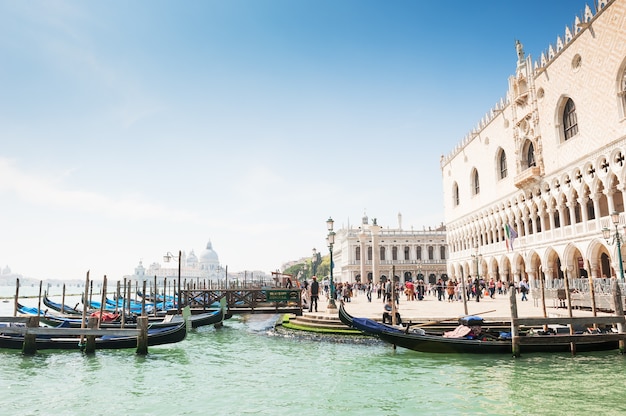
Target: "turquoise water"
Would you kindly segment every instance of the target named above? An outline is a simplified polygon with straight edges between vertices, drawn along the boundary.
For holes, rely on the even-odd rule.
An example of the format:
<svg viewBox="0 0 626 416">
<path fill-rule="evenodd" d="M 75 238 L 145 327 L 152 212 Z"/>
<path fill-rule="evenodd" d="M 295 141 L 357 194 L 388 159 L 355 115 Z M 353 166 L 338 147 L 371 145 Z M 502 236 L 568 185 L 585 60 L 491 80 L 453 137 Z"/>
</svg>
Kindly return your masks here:
<svg viewBox="0 0 626 416">
<path fill-rule="evenodd" d="M 79 352 L 39 352 L 36 356 L 26 357 L 15 351 L 0 350 L 0 415 L 340 415 L 490 414 L 501 415 L 621 414 L 626 411 L 624 400 L 625 357 L 616 352 L 569 355 L 525 355 L 516 360 L 508 356 L 469 356 L 424 354 L 370 342 L 353 343 L 343 339 L 303 336 L 296 333 L 277 334 L 270 329 L 277 316 L 252 315 L 228 320 L 223 328 L 203 327 L 191 332 L 185 341 L 174 345 L 151 347 L 148 357 L 136 356 L 133 351 L 98 351 L 90 357 Z"/>
</svg>

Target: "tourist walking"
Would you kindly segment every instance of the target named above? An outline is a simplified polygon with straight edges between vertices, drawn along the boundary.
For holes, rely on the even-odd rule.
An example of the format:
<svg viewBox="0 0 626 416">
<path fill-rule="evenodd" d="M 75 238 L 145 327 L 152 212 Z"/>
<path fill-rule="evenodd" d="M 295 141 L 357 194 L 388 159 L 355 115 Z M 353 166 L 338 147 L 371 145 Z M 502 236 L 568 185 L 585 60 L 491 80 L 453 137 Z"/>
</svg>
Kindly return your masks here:
<svg viewBox="0 0 626 416">
<path fill-rule="evenodd" d="M 520 282 L 520 286 L 519 284 L 521 295 L 522 293 L 521 301 L 528 301 L 527 294 L 529 290 L 529 286 L 525 278 Z"/>
<path fill-rule="evenodd" d="M 478 302 L 480 301 L 481 293 L 480 282 L 478 278 L 477 277 L 474 281 L 474 290 L 476 298 L 476 302 Z"/>
<path fill-rule="evenodd" d="M 442 301 L 444 297 L 444 284 L 441 278 L 437 281 L 436 287 L 437 297 L 438 297 L 438 301 Z"/>
<path fill-rule="evenodd" d="M 447 285 L 448 302 L 450 302 L 454 301 L 455 287 L 454 283 L 452 279 L 449 279 Z"/>
<path fill-rule="evenodd" d="M 489 289 L 489 297 L 493 299 L 495 295 L 496 286 L 495 282 L 493 278 L 491 278 L 489 282 L 488 291 Z"/>
<path fill-rule="evenodd" d="M 313 279 L 310 288 L 309 292 L 310 296 L 309 308 L 309 312 L 312 312 L 314 307 L 316 313 L 318 311 L 318 307 L 319 287 L 319 283 L 318 283 L 315 275 L 311 278 Z"/>
</svg>

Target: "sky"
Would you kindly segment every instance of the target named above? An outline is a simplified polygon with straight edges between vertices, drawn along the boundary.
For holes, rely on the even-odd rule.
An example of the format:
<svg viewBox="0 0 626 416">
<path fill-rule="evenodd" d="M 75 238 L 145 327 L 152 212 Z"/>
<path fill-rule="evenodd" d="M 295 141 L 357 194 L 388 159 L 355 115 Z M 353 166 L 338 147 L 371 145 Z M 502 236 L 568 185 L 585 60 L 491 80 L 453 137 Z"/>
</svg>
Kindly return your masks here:
<svg viewBox="0 0 626 416">
<path fill-rule="evenodd" d="M 384 227 L 396 228 L 401 212 L 403 229 L 436 227 L 444 222 L 440 156 L 451 152 L 505 94 L 516 64 L 515 39 L 519 39 L 534 61 L 584 12 L 585 0 L 527 0 L 523 2 L 492 0 L 407 1 L 360 0 L 42 1 L 0 0 L 0 267 L 36 279 L 83 279 L 88 270 L 92 278 L 122 279 L 140 263 L 161 262 L 167 252 L 201 253 L 209 241 L 230 272 L 281 270 L 284 263 L 310 256 L 313 248 L 326 255 L 326 219 L 333 217 L 336 229 L 358 226 L 364 213 Z"/>
</svg>

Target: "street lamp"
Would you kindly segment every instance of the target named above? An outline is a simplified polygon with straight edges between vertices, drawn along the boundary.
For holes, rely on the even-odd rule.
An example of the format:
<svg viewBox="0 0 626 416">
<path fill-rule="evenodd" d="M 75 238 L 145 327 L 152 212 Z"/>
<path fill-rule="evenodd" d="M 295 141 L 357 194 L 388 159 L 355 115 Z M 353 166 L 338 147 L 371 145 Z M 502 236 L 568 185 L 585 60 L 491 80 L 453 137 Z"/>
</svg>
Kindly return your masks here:
<svg viewBox="0 0 626 416">
<path fill-rule="evenodd" d="M 311 267 L 312 269 L 312 276 L 315 276 L 317 271 L 317 256 L 318 254 L 315 248 L 313 248 L 312 251 Z"/>
<path fill-rule="evenodd" d="M 330 255 L 330 295 L 329 302 L 327 308 L 330 309 L 336 309 L 337 307 L 335 301 L 335 289 L 333 279 L 333 246 L 335 242 L 335 233 L 333 230 L 334 221 L 330 218 L 326 221 L 328 232 L 327 241 L 329 249 Z"/>
<path fill-rule="evenodd" d="M 622 256 L 621 251 L 622 237 L 618 230 L 619 218 L 619 213 L 615 210 L 611 215 L 611 219 L 615 227 L 615 233 L 612 237 L 612 241 L 609 243 L 609 239 L 611 238 L 611 230 L 606 227 L 602 229 L 603 236 L 607 242 L 607 244 L 616 244 L 618 253 L 620 273 L 620 280 L 623 284 L 624 280 L 624 273 Z"/>
<path fill-rule="evenodd" d="M 417 278 L 418 282 L 421 278 L 422 272 L 422 261 L 423 260 L 419 259 L 417 261 L 418 267 L 418 271 Z"/>
<path fill-rule="evenodd" d="M 178 297 L 177 306 L 178 314 L 181 314 L 181 299 L 182 294 L 181 287 L 181 271 L 182 255 L 182 251 L 179 250 L 178 256 L 173 255 L 171 252 L 167 252 L 167 254 L 163 256 L 164 262 L 169 262 L 173 259 L 176 258 L 178 262 Z"/>
</svg>

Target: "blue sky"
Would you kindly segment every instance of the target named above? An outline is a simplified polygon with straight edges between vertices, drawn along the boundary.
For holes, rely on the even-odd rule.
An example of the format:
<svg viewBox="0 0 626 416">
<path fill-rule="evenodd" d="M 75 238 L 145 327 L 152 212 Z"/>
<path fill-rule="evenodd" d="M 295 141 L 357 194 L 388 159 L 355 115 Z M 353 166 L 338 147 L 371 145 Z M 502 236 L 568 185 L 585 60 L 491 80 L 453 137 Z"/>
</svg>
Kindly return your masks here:
<svg viewBox="0 0 626 416">
<path fill-rule="evenodd" d="M 160 262 L 167 251 L 201 252 L 209 240 L 229 271 L 260 270 L 275 271 L 285 262 L 310 255 L 313 246 L 325 254 L 326 219 L 332 215 L 336 228 L 358 224 L 364 212 L 384 227 L 397 227 L 397 215 L 402 212 L 404 229 L 438 226 L 444 219 L 439 158 L 450 151 L 504 95 L 516 62 L 515 38 L 535 60 L 583 13 L 586 1 L 558 0 L 495 1 L 251 0 L 208 1 L 0 1 L 0 264 L 28 277 L 82 279 L 88 269 L 92 278 L 118 279 L 132 273 L 138 262 Z"/>
</svg>

